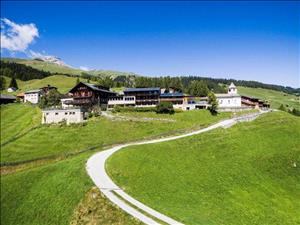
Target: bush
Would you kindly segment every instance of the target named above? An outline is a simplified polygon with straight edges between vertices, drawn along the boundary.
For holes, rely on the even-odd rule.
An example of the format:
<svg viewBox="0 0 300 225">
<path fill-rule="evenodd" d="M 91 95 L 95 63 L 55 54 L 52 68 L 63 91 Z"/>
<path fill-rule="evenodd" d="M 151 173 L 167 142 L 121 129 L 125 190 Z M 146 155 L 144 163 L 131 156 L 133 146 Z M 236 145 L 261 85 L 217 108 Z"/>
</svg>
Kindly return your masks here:
<svg viewBox="0 0 300 225">
<path fill-rule="evenodd" d="M 114 108 L 112 110 L 113 113 L 122 112 L 156 112 L 156 108 L 154 107 L 126 107 L 118 106 L 114 106 Z"/>
<path fill-rule="evenodd" d="M 174 114 L 175 112 L 173 106 L 174 105 L 170 102 L 161 102 L 157 105 L 156 109 L 156 113 L 169 114 Z"/>
<path fill-rule="evenodd" d="M 282 111 L 287 111 L 286 108 L 282 103 L 278 109 Z"/>
<path fill-rule="evenodd" d="M 300 110 L 298 110 L 294 108 L 292 108 L 294 109 L 289 111 L 289 112 L 294 115 L 296 116 L 300 116 Z"/>
</svg>

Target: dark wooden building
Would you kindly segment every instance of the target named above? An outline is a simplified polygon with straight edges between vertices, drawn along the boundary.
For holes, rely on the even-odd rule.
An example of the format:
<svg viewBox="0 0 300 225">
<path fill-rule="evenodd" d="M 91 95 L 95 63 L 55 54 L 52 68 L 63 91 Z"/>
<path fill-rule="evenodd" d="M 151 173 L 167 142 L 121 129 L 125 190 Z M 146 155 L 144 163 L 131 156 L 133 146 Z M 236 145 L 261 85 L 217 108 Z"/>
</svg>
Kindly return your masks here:
<svg viewBox="0 0 300 225">
<path fill-rule="evenodd" d="M 247 106 L 255 108 L 270 108 L 270 104 L 266 101 L 262 100 L 258 98 L 246 96 L 241 96 L 242 105 L 245 106 Z"/>
<path fill-rule="evenodd" d="M 16 101 L 16 97 L 11 95 L 8 95 L 0 94 L 0 104 L 5 104 L 12 103 Z"/>
<path fill-rule="evenodd" d="M 160 102 L 170 102 L 174 105 L 183 104 L 184 99 L 185 95 L 183 93 L 177 92 L 173 92 L 175 93 L 164 93 L 160 95 Z"/>
<path fill-rule="evenodd" d="M 116 96 L 116 93 L 109 90 L 109 89 L 99 85 L 87 83 L 80 82 L 74 87 L 69 91 L 68 95 L 73 98 L 73 100 L 66 102 L 65 103 L 65 104 L 69 104 L 75 106 L 92 107 L 90 106 L 97 105 L 106 107 L 108 102 L 109 97 Z"/>
<path fill-rule="evenodd" d="M 158 104 L 159 103 L 160 89 L 160 88 L 155 87 L 153 88 L 128 88 L 124 90 L 124 95 L 127 96 L 135 96 L 136 106 L 154 106 Z"/>
</svg>

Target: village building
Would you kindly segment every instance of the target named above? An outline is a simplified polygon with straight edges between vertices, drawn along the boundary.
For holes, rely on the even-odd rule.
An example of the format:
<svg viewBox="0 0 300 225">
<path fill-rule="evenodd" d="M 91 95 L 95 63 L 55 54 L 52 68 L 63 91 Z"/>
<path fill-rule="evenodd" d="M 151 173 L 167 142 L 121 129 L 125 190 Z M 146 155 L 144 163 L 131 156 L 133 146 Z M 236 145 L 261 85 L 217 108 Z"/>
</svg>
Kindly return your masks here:
<svg viewBox="0 0 300 225">
<path fill-rule="evenodd" d="M 108 103 L 109 98 L 113 96 L 116 96 L 116 93 L 109 90 L 109 89 L 99 85 L 87 83 L 80 82 L 74 87 L 70 90 L 68 94 L 72 100 L 68 101 L 67 100 L 63 103 L 66 105 L 81 106 L 79 107 L 89 108 L 94 105 L 97 105 L 106 108 Z"/>
<path fill-rule="evenodd" d="M 136 104 L 135 96 L 127 96 L 120 94 L 122 95 L 114 96 L 110 97 L 108 101 L 108 108 L 113 108 L 115 106 L 124 106 L 122 107 L 127 106 L 125 107 L 131 106 L 135 106 Z"/>
<path fill-rule="evenodd" d="M 246 107 L 251 107 L 256 109 L 260 108 L 262 109 L 266 109 L 270 108 L 270 104 L 267 102 L 258 98 L 246 96 L 241 96 L 242 105 Z"/>
<path fill-rule="evenodd" d="M 70 97 L 63 97 L 65 98 L 61 98 L 61 105 L 63 109 L 69 108 L 73 108 L 75 106 L 73 105 L 72 104 L 72 103 L 74 99 Z"/>
<path fill-rule="evenodd" d="M 57 90 L 57 87 L 53 86 L 52 86 L 48 84 L 47 86 L 40 88 L 40 89 L 43 93 L 47 95 L 49 92 L 49 91 L 53 90 Z"/>
<path fill-rule="evenodd" d="M 218 108 L 221 109 L 232 109 L 239 108 L 242 106 L 241 101 L 241 96 L 237 93 L 237 89 L 236 87 L 232 82 L 228 88 L 228 90 L 227 94 L 215 94 L 216 97 L 218 102 Z"/>
<path fill-rule="evenodd" d="M 16 97 L 11 95 L 8 95 L 0 94 L 0 104 L 5 104 L 12 103 L 16 101 Z"/>
<path fill-rule="evenodd" d="M 168 92 L 170 93 L 166 93 L 160 94 L 159 99 L 160 102 L 168 102 L 172 103 L 174 108 L 176 108 L 181 109 L 183 104 L 185 95 L 183 93 L 179 92 Z"/>
<path fill-rule="evenodd" d="M 24 102 L 26 102 L 24 103 L 29 102 L 33 104 L 37 104 L 39 102 L 42 95 L 42 91 L 39 89 L 35 90 L 30 90 L 25 92 L 24 95 Z"/>
<path fill-rule="evenodd" d="M 159 102 L 160 90 L 161 89 L 157 87 L 153 87 L 151 88 L 128 88 L 124 90 L 124 96 L 135 96 L 135 102 L 136 107 L 151 107 L 156 106 Z"/>
<path fill-rule="evenodd" d="M 9 92 L 9 93 L 17 91 L 17 88 L 15 87 L 9 87 L 8 89 L 7 87 L 7 92 Z"/>
<path fill-rule="evenodd" d="M 79 108 L 59 109 L 54 109 L 56 108 L 52 109 L 44 109 L 42 112 L 42 124 L 58 123 L 63 122 L 65 121 L 67 124 L 74 123 L 79 123 L 84 122 L 85 118 L 85 112 L 83 109 Z"/>
<path fill-rule="evenodd" d="M 23 92 L 18 94 L 17 93 L 17 97 L 16 95 L 17 99 L 21 102 L 24 102 L 24 93 Z"/>
</svg>

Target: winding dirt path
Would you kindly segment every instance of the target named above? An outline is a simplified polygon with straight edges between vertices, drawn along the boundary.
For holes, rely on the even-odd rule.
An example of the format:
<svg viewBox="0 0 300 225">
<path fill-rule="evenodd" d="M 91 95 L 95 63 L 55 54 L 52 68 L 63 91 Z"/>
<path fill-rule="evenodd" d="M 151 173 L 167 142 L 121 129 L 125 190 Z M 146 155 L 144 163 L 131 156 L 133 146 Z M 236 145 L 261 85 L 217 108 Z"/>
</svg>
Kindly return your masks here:
<svg viewBox="0 0 300 225">
<path fill-rule="evenodd" d="M 146 224 L 151 225 L 156 225 L 161 224 L 159 221 L 169 224 L 176 225 L 182 225 L 182 223 L 175 220 L 149 207 L 128 195 L 119 187 L 114 183 L 107 173 L 105 167 L 106 160 L 113 154 L 118 151 L 128 146 L 148 144 L 157 143 L 162 142 L 169 141 L 194 135 L 206 132 L 220 127 L 227 128 L 232 126 L 238 122 L 251 121 L 255 119 L 260 115 L 269 111 L 265 111 L 263 112 L 255 113 L 248 115 L 225 120 L 205 128 L 181 135 L 151 140 L 146 141 L 134 142 L 116 146 L 107 150 L 99 152 L 90 157 L 87 162 L 86 167 L 87 172 L 95 184 L 106 197 L 112 202 L 125 211 L 129 214 Z"/>
</svg>

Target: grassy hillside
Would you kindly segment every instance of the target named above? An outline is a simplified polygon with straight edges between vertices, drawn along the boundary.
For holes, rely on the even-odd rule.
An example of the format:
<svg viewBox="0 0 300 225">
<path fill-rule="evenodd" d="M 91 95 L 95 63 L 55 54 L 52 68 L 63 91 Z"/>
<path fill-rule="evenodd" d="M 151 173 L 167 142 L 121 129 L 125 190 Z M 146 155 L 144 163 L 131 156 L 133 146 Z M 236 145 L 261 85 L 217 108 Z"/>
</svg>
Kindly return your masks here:
<svg viewBox="0 0 300 225">
<path fill-rule="evenodd" d="M 62 75 L 54 75 L 41 79 L 37 79 L 26 81 L 17 80 L 17 82 L 19 89 L 16 93 L 8 93 L 11 94 L 15 94 L 29 90 L 36 89 L 46 86 L 49 84 L 57 87 L 59 92 L 63 93 L 67 93 L 71 88 L 75 86 L 77 78 L 73 77 L 70 77 Z M 7 86 L 10 82 L 11 78 L 5 77 Z M 82 79 L 81 80 L 85 82 L 87 81 L 83 79 Z M 7 93 L 5 90 L 3 93 Z"/>
<path fill-rule="evenodd" d="M 281 104 L 286 105 L 288 105 L 288 107 L 294 107 L 298 109 L 300 109 L 300 98 L 294 95 L 287 94 L 283 92 L 276 91 L 267 89 L 258 88 L 240 87 L 242 86 L 238 87 L 238 93 L 242 95 L 245 95 L 255 97 L 262 99 L 267 100 L 271 103 L 271 107 L 278 109 Z"/>
<path fill-rule="evenodd" d="M 50 160 L 38 161 L 28 164 L 9 167 L 1 167 L 1 172 L 10 171 L 5 175 L 1 175 L 1 222 L 6 225 L 15 224 L 67 224 L 71 221 L 80 224 L 84 218 L 89 220 L 91 214 L 79 210 L 91 207 L 97 214 L 92 219 L 95 223 L 112 224 L 139 224 L 127 216 L 121 213 L 113 206 L 107 206 L 107 201 L 102 197 L 96 199 L 93 197 L 94 201 L 105 205 L 105 207 L 96 207 L 96 203 L 83 201 L 88 207 L 84 205 L 77 209 L 77 205 L 85 198 L 86 194 L 93 186 L 85 170 L 85 163 L 90 155 L 108 145 L 140 139 L 174 134 L 191 128 L 202 127 L 221 119 L 229 116 L 229 114 L 222 114 L 216 117 L 211 116 L 207 111 L 193 111 L 166 116 L 177 122 L 153 121 L 149 122 L 127 121 L 111 121 L 104 118 L 94 118 L 85 125 L 63 126 L 41 126 L 6 144 L 1 146 L 1 162 L 13 162 L 27 160 L 33 160 L 45 156 L 58 156 L 57 160 Z M 10 104 L 1 108 L 1 132 L 10 134 L 4 139 L 6 140 L 19 133 L 26 131 L 27 126 L 22 126 L 13 132 L 12 127 L 22 124 L 14 114 L 18 111 L 24 115 L 19 120 L 30 121 L 35 116 L 39 117 L 39 113 L 34 107 L 17 104 Z M 66 153 L 72 153 L 82 150 L 87 150 L 92 147 L 96 148 L 74 156 L 66 157 Z M 152 116 L 145 112 L 144 117 Z"/>
<path fill-rule="evenodd" d="M 137 75 L 133 73 L 122 72 L 109 70 L 97 70 L 87 71 L 89 72 L 80 69 L 63 66 L 53 63 L 41 61 L 39 60 L 27 59 L 7 58 L 1 58 L 1 60 L 3 60 L 7 62 L 14 62 L 22 64 L 33 67 L 33 68 L 53 73 L 63 74 L 76 75 L 81 75 L 83 72 L 88 73 L 95 76 L 109 76 L 114 78 L 115 77 L 121 75 Z"/>
<path fill-rule="evenodd" d="M 229 116 L 229 113 L 223 113 L 217 116 L 211 116 L 208 111 L 190 111 L 169 115 L 162 115 L 160 118 L 171 119 L 175 122 L 157 121 L 140 122 L 138 121 L 113 121 L 100 117 L 94 119 L 83 125 L 62 126 L 56 125 L 43 125 L 21 137 L 1 147 L 1 162 L 12 162 L 35 159 L 43 157 L 56 156 L 62 155 L 73 152 L 78 152 L 93 147 L 99 148 L 116 143 L 120 143 L 143 138 L 154 137 L 160 135 L 168 135 L 184 131 L 188 129 L 194 129 L 205 126 L 221 119 Z M 3 121 L 11 121 L 11 114 L 4 114 L 8 116 L 3 117 Z M 144 113 L 144 117 L 152 117 L 148 113 Z M 2 132 L 6 132 L 6 128 L 4 125 Z M 28 120 L 33 115 L 28 115 Z M 8 107 L 15 107 L 13 105 Z"/>
<path fill-rule="evenodd" d="M 35 127 L 39 126 L 41 122 L 41 113 L 39 108 L 35 106 L 28 105 L 22 104 L 11 104 L 7 105 L 1 105 L 1 145 L 6 142 L 16 137 L 26 133 Z"/>
<path fill-rule="evenodd" d="M 130 194 L 150 206 L 186 224 L 204 225 L 217 224 L 247 224 L 252 225 L 256 224 L 289 225 L 300 224 L 300 188 L 299 184 L 300 176 L 300 129 L 300 118 L 282 112 L 275 112 L 263 116 L 252 123 L 241 123 L 229 129 L 220 129 L 207 133 L 169 142 L 131 147 L 116 153 L 108 160 L 107 169 L 117 183 Z"/>
</svg>

